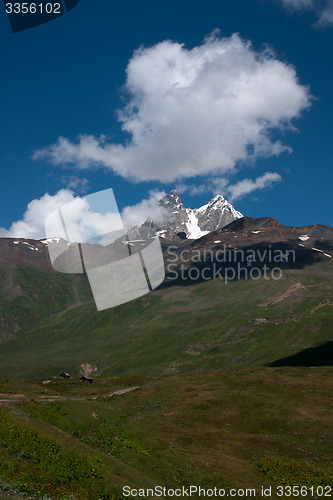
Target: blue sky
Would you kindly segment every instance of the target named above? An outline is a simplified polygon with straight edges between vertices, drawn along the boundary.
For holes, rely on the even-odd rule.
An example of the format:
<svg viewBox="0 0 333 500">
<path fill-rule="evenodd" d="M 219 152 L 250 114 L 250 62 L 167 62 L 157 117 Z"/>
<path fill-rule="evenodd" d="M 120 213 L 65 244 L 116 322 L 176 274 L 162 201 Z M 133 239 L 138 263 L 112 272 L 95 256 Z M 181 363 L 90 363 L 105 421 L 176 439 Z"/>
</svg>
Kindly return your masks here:
<svg viewBox="0 0 333 500">
<path fill-rule="evenodd" d="M 237 210 L 251 217 L 270 216 L 287 225 L 327 224 L 333 227 L 331 198 L 333 145 L 332 137 L 333 83 L 333 6 L 313 0 L 219 0 L 193 1 L 81 0 L 73 10 L 56 20 L 32 29 L 13 34 L 2 4 L 0 9 L 1 107 L 1 134 L 0 163 L 2 172 L 0 226 L 8 230 L 15 221 L 25 221 L 26 236 L 37 237 L 43 219 L 54 202 L 63 198 L 93 192 L 112 187 L 120 208 L 151 198 L 150 191 L 167 192 L 178 186 L 185 206 L 199 207 L 219 191 L 231 200 Z M 2 229 L 0 234 L 18 236 L 14 231 L 23 225 L 15 225 L 9 233 Z M 34 200 L 29 213 L 24 217 L 28 204 Z"/>
</svg>

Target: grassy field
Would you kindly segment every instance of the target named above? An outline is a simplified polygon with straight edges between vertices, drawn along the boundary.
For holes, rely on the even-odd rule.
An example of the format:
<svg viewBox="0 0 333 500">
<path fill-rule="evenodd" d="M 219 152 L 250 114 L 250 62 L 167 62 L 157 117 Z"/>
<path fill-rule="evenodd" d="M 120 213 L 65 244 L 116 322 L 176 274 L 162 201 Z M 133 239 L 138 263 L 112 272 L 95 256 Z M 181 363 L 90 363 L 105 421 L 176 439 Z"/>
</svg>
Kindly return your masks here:
<svg viewBox="0 0 333 500">
<path fill-rule="evenodd" d="M 145 488 L 160 485 L 170 488 L 194 485 L 210 488 L 216 486 L 222 488 L 255 488 L 258 493 L 262 486 L 276 488 L 278 484 L 307 485 L 333 485 L 332 459 L 332 404 L 333 368 L 249 368 L 218 371 L 198 371 L 188 373 L 155 377 L 133 377 L 105 378 L 88 385 L 73 381 L 54 380 L 49 384 L 1 380 L 0 415 L 0 470 L 2 485 L 9 484 L 18 492 L 48 498 L 72 498 L 84 500 L 122 498 L 122 487 Z M 111 396 L 114 392 L 131 387 L 131 392 Z"/>
<path fill-rule="evenodd" d="M 0 344 L 1 370 L 12 377 L 36 379 L 57 376 L 63 371 L 69 371 L 72 376 L 79 376 L 81 363 L 89 363 L 97 367 L 97 374 L 105 376 L 126 375 L 154 375 L 183 372 L 199 369 L 219 369 L 263 366 L 306 349 L 332 340 L 331 318 L 333 309 L 332 262 L 324 261 L 303 269 L 286 270 L 281 280 L 243 280 L 227 284 L 216 280 L 190 286 L 176 286 L 155 291 L 136 300 L 113 309 L 97 312 L 84 279 L 55 274 L 60 281 L 50 283 L 48 291 L 34 297 L 31 291 L 40 276 L 32 276 L 20 281 L 25 294 L 21 296 L 0 303 L 4 315 L 11 315 L 12 321 L 17 315 L 20 328 L 10 338 Z M 40 314 L 34 311 L 41 300 Z"/>
<path fill-rule="evenodd" d="M 332 486 L 332 386 L 333 362 L 332 357 L 333 259 L 325 259 L 303 268 L 285 270 L 281 280 L 242 280 L 226 285 L 219 280 L 160 289 L 127 304 L 98 313 L 84 276 L 68 276 L 41 269 L 2 266 L 0 274 L 0 357 L 2 373 L 0 386 L 0 498 L 18 499 L 32 497 L 41 499 L 122 500 L 122 487 L 145 488 L 160 485 L 170 488 L 194 485 L 210 488 L 255 488 L 260 499 L 260 487 L 273 488 L 271 498 L 291 498 L 277 495 L 277 485 Z M 93 385 L 78 382 L 83 363 L 92 367 Z M 64 371 L 70 372 L 72 379 L 64 381 L 56 378 Z M 319 491 L 304 498 L 323 498 Z M 273 363 L 296 366 L 270 367 Z M 321 358 L 327 366 L 319 367 Z"/>
</svg>

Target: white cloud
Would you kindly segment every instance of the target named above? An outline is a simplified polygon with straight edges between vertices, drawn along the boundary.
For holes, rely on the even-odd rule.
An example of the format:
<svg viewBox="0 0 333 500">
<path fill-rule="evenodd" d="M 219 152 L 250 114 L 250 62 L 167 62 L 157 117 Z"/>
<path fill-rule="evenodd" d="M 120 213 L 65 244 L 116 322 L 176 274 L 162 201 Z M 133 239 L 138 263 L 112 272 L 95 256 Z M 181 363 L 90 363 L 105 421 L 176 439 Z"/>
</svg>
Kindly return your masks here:
<svg viewBox="0 0 333 500">
<path fill-rule="evenodd" d="M 211 190 L 214 195 L 223 194 L 227 196 L 229 195 L 228 188 L 228 183 L 229 183 L 227 179 L 223 177 L 216 177 L 210 179 Z"/>
<path fill-rule="evenodd" d="M 75 143 L 61 136 L 55 144 L 35 152 L 34 159 L 47 158 L 55 164 L 71 164 L 77 168 L 107 167 L 123 177 L 136 181 L 151 180 L 169 182 L 199 175 L 220 175 L 234 170 L 236 163 L 259 157 L 269 157 L 290 150 L 279 141 L 273 141 L 271 131 L 279 131 L 291 126 L 292 119 L 299 117 L 302 111 L 310 105 L 311 98 L 308 88 L 300 84 L 294 68 L 286 63 L 278 60 L 269 50 L 255 51 L 249 42 L 242 39 L 236 34 L 229 38 L 221 38 L 216 31 L 200 45 L 189 50 L 181 44 L 166 40 L 151 47 L 136 50 L 127 67 L 126 89 L 129 95 L 129 103 L 117 113 L 124 132 L 130 134 L 126 145 L 110 143 L 105 136 L 97 137 L 81 134 Z"/>
<path fill-rule="evenodd" d="M 89 189 L 90 185 L 90 181 L 88 179 L 84 178 L 80 178 L 74 175 L 68 176 L 70 177 L 63 176 L 61 180 L 64 185 L 69 189 L 81 194 L 86 194 Z"/>
<path fill-rule="evenodd" d="M 249 179 L 245 179 L 227 187 L 227 191 L 230 193 L 230 198 L 232 201 L 252 192 L 256 190 L 261 189 L 272 186 L 273 183 L 281 181 L 282 177 L 277 173 L 266 172 L 265 174 L 261 176 L 254 180 Z"/>
<path fill-rule="evenodd" d="M 13 237 L 22 238 L 41 239 L 45 237 L 45 220 L 48 215 L 61 206 L 75 199 L 74 193 L 70 190 L 66 189 L 62 189 L 53 196 L 47 193 L 39 199 L 32 200 L 28 205 L 22 219 L 12 223 L 10 229 L 0 228 L 0 237 Z"/>
<path fill-rule="evenodd" d="M 316 26 L 324 28 L 329 26 L 333 24 L 333 0 L 328 0 L 327 2 L 322 9 L 318 11 L 319 17 Z"/>
<path fill-rule="evenodd" d="M 211 191 L 209 186 L 207 182 L 204 182 L 198 185 L 181 183 L 176 185 L 175 190 L 180 194 L 187 192 L 192 196 L 202 194 L 206 192 L 210 192 Z"/>
<path fill-rule="evenodd" d="M 279 0 L 282 5 L 286 8 L 293 10 L 301 10 L 310 9 L 314 10 L 318 18 L 314 26 L 323 28 L 327 27 L 333 24 L 333 0 Z"/>
<path fill-rule="evenodd" d="M 5 237 L 39 239 L 45 238 L 45 222 L 48 216 L 57 209 L 75 200 L 76 202 L 67 207 L 63 215 L 66 220 L 66 227 L 71 241 L 84 242 L 96 235 L 101 235 L 109 232 L 111 227 L 114 230 L 122 228 L 122 223 L 119 218 L 119 214 L 107 212 L 102 215 L 91 211 L 84 198 L 80 198 L 74 195 L 73 190 L 63 189 L 53 196 L 47 193 L 39 199 L 32 200 L 28 205 L 22 219 L 13 223 L 9 229 L 0 228 L 0 237 Z M 122 220 L 125 227 L 131 227 L 141 223 L 150 218 L 157 222 L 161 222 L 169 215 L 165 207 L 158 206 L 158 202 L 166 193 L 162 191 L 151 191 L 148 198 L 133 206 L 126 206 L 122 213 Z M 49 221 L 48 228 L 48 236 L 57 237 L 63 237 L 63 230 L 56 217 L 54 221 Z"/>
<path fill-rule="evenodd" d="M 206 193 L 210 193 L 213 195 L 221 194 L 232 201 L 252 192 L 261 189 L 272 186 L 273 183 L 281 181 L 282 177 L 277 173 L 266 172 L 266 173 L 254 180 L 248 179 L 244 179 L 234 184 L 229 184 L 229 183 L 226 177 L 211 177 L 206 179 L 198 186 L 183 183 L 176 186 L 176 190 L 180 193 L 188 192 L 190 195 L 194 195 Z"/>
<path fill-rule="evenodd" d="M 62 222 L 58 211 L 54 212 L 46 221 L 47 237 L 60 237 L 68 240 L 72 242 L 85 242 L 94 239 L 95 242 L 113 242 L 114 240 L 112 233 L 123 230 L 123 224 L 113 197 L 112 189 L 110 190 L 102 191 L 100 197 L 98 192 L 90 197 L 77 198 L 69 203 L 61 206 Z M 109 234 L 108 236 L 102 236 Z"/>
<path fill-rule="evenodd" d="M 150 191 L 148 199 L 144 199 L 139 203 L 133 206 L 128 206 L 124 208 L 122 212 L 122 216 L 125 227 L 130 228 L 141 224 L 147 220 L 148 218 L 152 219 L 155 223 L 161 222 L 165 220 L 169 214 L 168 210 L 163 206 L 161 206 L 157 203 L 167 194 L 163 191 Z"/>
</svg>

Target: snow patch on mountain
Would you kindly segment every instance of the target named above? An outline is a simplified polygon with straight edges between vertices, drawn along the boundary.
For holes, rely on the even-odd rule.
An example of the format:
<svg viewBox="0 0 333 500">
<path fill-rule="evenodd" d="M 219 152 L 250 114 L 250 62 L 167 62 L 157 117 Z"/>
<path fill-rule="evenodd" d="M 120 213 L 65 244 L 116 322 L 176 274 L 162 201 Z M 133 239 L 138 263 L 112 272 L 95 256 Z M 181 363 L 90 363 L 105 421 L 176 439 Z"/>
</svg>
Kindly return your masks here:
<svg viewBox="0 0 333 500">
<path fill-rule="evenodd" d="M 188 215 L 188 222 L 186 223 L 187 229 L 187 237 L 190 239 L 197 239 L 209 233 L 209 231 L 205 231 L 201 230 L 198 224 L 198 219 L 195 214 L 191 209 L 186 209 L 186 211 Z"/>
</svg>

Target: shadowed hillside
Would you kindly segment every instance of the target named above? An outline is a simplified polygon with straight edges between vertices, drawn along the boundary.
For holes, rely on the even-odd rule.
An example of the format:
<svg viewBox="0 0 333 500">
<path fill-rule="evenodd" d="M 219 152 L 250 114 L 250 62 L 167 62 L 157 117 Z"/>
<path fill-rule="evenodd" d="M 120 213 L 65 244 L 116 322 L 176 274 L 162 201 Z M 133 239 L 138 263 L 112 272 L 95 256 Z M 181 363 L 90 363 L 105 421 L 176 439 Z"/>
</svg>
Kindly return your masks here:
<svg viewBox="0 0 333 500">
<path fill-rule="evenodd" d="M 306 349 L 300 352 L 288 357 L 277 360 L 269 365 L 273 367 L 292 366 L 301 366 L 305 367 L 320 366 L 333 366 L 333 342 L 330 341 L 315 347 Z"/>
</svg>

